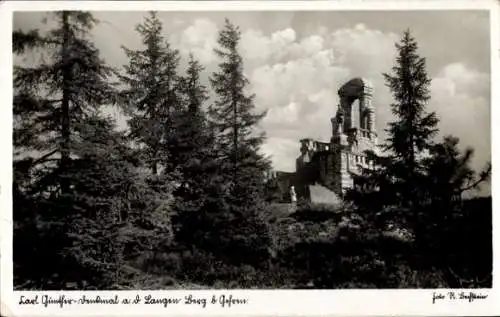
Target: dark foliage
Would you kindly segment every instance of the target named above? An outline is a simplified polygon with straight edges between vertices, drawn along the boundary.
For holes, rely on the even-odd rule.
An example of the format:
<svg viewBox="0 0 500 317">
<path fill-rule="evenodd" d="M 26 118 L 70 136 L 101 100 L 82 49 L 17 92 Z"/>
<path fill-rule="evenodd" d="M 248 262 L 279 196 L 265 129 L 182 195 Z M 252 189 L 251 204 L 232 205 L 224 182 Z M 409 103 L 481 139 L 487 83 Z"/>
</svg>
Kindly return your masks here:
<svg viewBox="0 0 500 317">
<path fill-rule="evenodd" d="M 220 33 L 218 41 L 219 46 L 215 51 L 220 58 L 219 71 L 211 75 L 211 81 L 212 87 L 217 96 L 214 105 L 210 107 L 209 114 L 210 128 L 215 132 L 216 142 L 215 149 L 221 172 L 228 187 L 227 195 L 221 197 L 225 200 L 226 208 L 219 214 L 224 218 L 223 223 L 227 226 L 223 235 L 230 245 L 228 250 L 233 251 L 236 258 L 246 259 L 242 262 L 254 261 L 266 256 L 269 243 L 269 235 L 267 227 L 262 215 L 264 205 L 263 196 L 265 177 L 265 173 L 268 169 L 269 163 L 259 152 L 265 136 L 256 134 L 256 124 L 264 117 L 265 113 L 255 114 L 254 96 L 245 94 L 248 82 L 243 73 L 243 62 L 238 50 L 238 46 L 240 39 L 240 32 L 237 27 L 226 20 L 225 27 Z"/>
<path fill-rule="evenodd" d="M 38 47 L 45 49 L 49 55 L 47 61 L 42 58 L 39 64 L 33 67 L 14 67 L 14 112 L 15 116 L 14 141 L 14 186 L 18 192 L 14 206 L 14 220 L 25 219 L 17 226 L 15 236 L 32 241 L 39 251 L 36 255 L 49 257 L 40 262 L 27 259 L 25 253 L 29 248 L 17 248 L 13 255 L 17 268 L 21 268 L 19 276 L 33 287 L 61 287 L 62 280 L 70 280 L 71 271 L 76 267 L 92 270 L 91 260 L 107 262 L 115 260 L 102 258 L 100 253 L 93 259 L 81 258 L 70 250 L 80 244 L 69 236 L 77 230 L 72 224 L 76 222 L 111 216 L 106 212 L 110 202 L 97 196 L 100 176 L 110 171 L 101 165 L 92 165 L 93 160 L 104 145 L 119 152 L 114 143 L 118 139 L 112 133 L 99 140 L 95 136 L 101 134 L 103 121 L 98 116 L 99 106 L 113 101 L 113 89 L 108 80 L 113 71 L 99 59 L 98 51 L 85 36 L 96 22 L 89 13 L 64 11 L 53 14 L 58 26 L 43 36 L 34 31 L 25 34 L 19 31 L 13 33 L 14 52 L 19 53 Z M 41 276 L 30 276 L 30 271 L 36 272 L 39 263 L 47 263 Z M 19 216 L 16 208 L 25 203 L 36 207 L 28 212 L 21 207 Z M 96 187 L 84 183 L 89 175 Z M 117 189 L 112 186 L 108 189 L 115 194 Z M 110 128 L 109 123 L 104 129 Z M 118 167 L 123 169 L 126 165 Z"/>
<path fill-rule="evenodd" d="M 95 21 L 90 14 L 79 12 L 56 12 L 55 17 L 60 27 L 48 32 L 35 43 L 25 43 L 30 37 L 23 37 L 21 31 L 14 34 L 18 50 L 47 44 L 42 48 L 52 53 L 49 61 L 43 61 L 34 68 L 15 68 L 15 93 L 14 108 L 19 105 L 15 134 L 20 137 L 14 139 L 14 184 L 16 195 L 14 200 L 15 244 L 22 243 L 23 247 L 16 247 L 14 253 L 15 277 L 24 283 L 22 287 L 57 289 L 66 288 L 68 283 L 77 282 L 79 288 L 108 288 L 119 282 L 127 258 L 135 253 L 126 254 L 125 250 L 142 241 L 148 241 L 145 247 L 156 247 L 152 238 L 157 234 L 169 234 L 168 217 L 157 215 L 162 212 L 166 194 L 151 195 L 151 188 L 141 188 L 136 152 L 129 148 L 127 138 L 115 130 L 112 120 L 101 115 L 100 107 L 115 100 L 115 91 L 109 83 L 112 70 L 99 59 L 98 52 L 85 36 Z M 149 196 L 158 199 L 141 201 Z M 32 253 L 28 245 L 33 246 L 36 252 Z"/>
<path fill-rule="evenodd" d="M 491 206 L 484 208 L 475 215 L 471 215 L 467 206 L 473 205 L 478 202 L 463 201 L 463 194 L 477 188 L 490 177 L 491 165 L 487 164 L 484 170 L 478 174 L 469 167 L 474 150 L 468 149 L 462 154 L 458 148 L 458 139 L 452 136 L 445 137 L 442 142 L 434 142 L 438 121 L 434 113 L 425 113 L 425 106 L 429 98 L 428 87 L 430 83 L 425 70 L 425 60 L 417 55 L 417 43 L 407 30 L 400 43 L 396 45 L 399 52 L 392 75 L 385 74 L 386 81 L 393 94 L 395 102 L 391 106 L 397 120 L 389 124 L 389 137 L 385 145 L 383 155 L 368 153 L 376 168 L 372 170 L 366 170 L 356 179 L 357 187 L 346 197 L 357 204 L 359 213 L 375 228 L 384 229 L 390 224 L 409 229 L 414 236 L 413 246 L 418 257 L 413 262 L 419 265 L 418 270 L 436 270 L 443 273 L 442 280 L 452 287 L 460 287 L 457 283 L 470 273 L 471 263 L 464 260 L 456 245 L 468 231 L 463 225 L 469 221 L 489 231 L 489 224 L 486 215 L 491 213 Z M 477 287 L 490 278 L 487 267 L 492 267 L 487 263 L 483 269 L 474 269 L 477 280 L 467 285 Z M 482 240 L 486 248 L 481 257 L 488 261 L 491 256 L 490 250 L 486 251 L 490 243 L 484 235 L 478 231 L 471 235 Z M 475 253 L 470 249 L 466 248 L 461 251 Z M 460 257 L 463 262 L 457 262 Z"/>
<path fill-rule="evenodd" d="M 159 174 L 161 169 L 167 168 L 171 171 L 176 168 L 171 165 L 171 150 L 169 146 L 176 135 L 173 122 L 173 116 L 182 111 L 179 93 L 179 78 L 177 71 L 180 59 L 179 52 L 171 47 L 161 34 L 163 28 L 160 20 L 155 12 L 151 12 L 142 24 L 138 25 L 136 29 L 141 36 L 142 42 L 145 47 L 143 50 L 133 50 L 123 47 L 126 54 L 129 59 L 129 64 L 125 66 L 125 74 L 120 76 L 121 81 L 125 84 L 126 88 L 120 92 L 120 100 L 127 113 L 131 115 L 129 122 L 130 136 L 138 145 L 145 146 L 140 153 L 144 161 L 154 175 Z"/>
</svg>

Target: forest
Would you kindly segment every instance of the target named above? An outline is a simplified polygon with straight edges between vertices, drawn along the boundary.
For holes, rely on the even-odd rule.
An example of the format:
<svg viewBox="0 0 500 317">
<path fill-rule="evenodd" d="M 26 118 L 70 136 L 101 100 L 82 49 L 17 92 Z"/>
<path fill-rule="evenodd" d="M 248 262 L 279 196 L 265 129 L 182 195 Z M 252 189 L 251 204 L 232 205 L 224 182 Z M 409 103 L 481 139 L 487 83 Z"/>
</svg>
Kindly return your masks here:
<svg viewBox="0 0 500 317">
<path fill-rule="evenodd" d="M 492 197 L 464 196 L 490 180 L 491 164 L 476 172 L 470 167 L 473 149 L 460 150 L 458 138 L 450 135 L 438 141 L 439 117 L 425 108 L 430 99 L 430 82 L 425 59 L 419 55 L 417 42 L 410 30 L 402 31 L 393 68 L 383 75 L 392 96 L 393 121 L 388 124 L 382 155 L 367 153 L 375 168 L 364 171 L 356 180 L 357 186 L 346 194 L 342 207 L 300 202 L 296 212 L 288 214 L 278 202 L 278 186 L 267 177 L 272 169 L 271 159 L 260 151 L 267 137 L 256 128 L 267 112 L 257 113 L 239 49 L 240 29 L 227 19 L 219 34 L 216 52 L 219 60 L 218 69 L 210 75 L 210 83 L 205 87 L 200 79 L 206 68 L 192 54 L 182 70 L 180 53 L 165 37 L 162 23 L 156 12 L 150 12 L 136 29 L 144 45 L 139 49 L 123 48 L 129 62 L 118 70 L 105 63 L 89 34 L 97 22 L 91 12 L 65 11 L 49 13 L 56 26 L 48 32 L 13 30 L 13 53 L 17 55 L 36 54 L 40 60 L 35 66 L 14 66 L 13 133 L 13 241 L 14 285 L 15 290 L 92 290 L 245 288 L 249 289 L 430 288 L 488 288 L 492 286 Z M 116 119 L 102 110 L 110 106 L 119 108 L 128 118 L 126 131 L 117 130 Z M 389 231 L 387 227 L 404 229 L 404 236 Z"/>
</svg>

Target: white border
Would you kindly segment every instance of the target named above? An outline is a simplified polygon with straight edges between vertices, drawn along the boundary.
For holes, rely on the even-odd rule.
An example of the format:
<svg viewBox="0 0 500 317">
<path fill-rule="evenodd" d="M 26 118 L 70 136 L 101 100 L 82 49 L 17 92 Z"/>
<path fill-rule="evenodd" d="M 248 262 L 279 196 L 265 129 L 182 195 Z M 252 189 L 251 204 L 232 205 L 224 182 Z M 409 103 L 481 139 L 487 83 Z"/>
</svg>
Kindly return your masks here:
<svg viewBox="0 0 500 317">
<path fill-rule="evenodd" d="M 473 290 L 478 293 L 489 294 L 487 299 L 471 303 L 444 301 L 434 305 L 431 300 L 434 290 L 346 290 L 326 291 L 322 290 L 300 291 L 196 291 L 86 292 L 87 295 L 119 293 L 120 297 L 134 297 L 137 293 L 142 297 L 149 294 L 159 297 L 182 297 L 187 294 L 210 297 L 214 294 L 229 294 L 250 300 L 248 305 L 223 308 L 216 304 L 204 309 L 195 306 L 181 305 L 168 306 L 132 305 L 67 306 L 64 310 L 54 306 L 52 308 L 17 306 L 20 292 L 12 292 L 12 194 L 11 190 L 12 178 L 12 118 L 10 108 L 12 101 L 12 56 L 11 51 L 12 11 L 45 11 L 62 9 L 108 11 L 143 11 L 147 10 L 170 11 L 274 11 L 361 10 L 381 11 L 398 10 L 453 10 L 482 9 L 490 11 L 491 35 L 491 105 L 500 105 L 499 84 L 500 69 L 499 59 L 499 2 L 495 1 L 443 1 L 342 1 L 227 1 L 223 2 L 201 1 L 149 2 L 129 1 L 9 1 L 0 3 L 0 36 L 2 49 L 0 53 L 0 96 L 1 100 L 0 129 L 0 145 L 4 155 L 1 160 L 0 186 L 1 226 L 1 314 L 7 316 L 31 316 L 46 315 L 57 316 L 80 315 L 118 315 L 123 316 L 162 315 L 235 315 L 282 316 L 301 315 L 337 315 L 341 316 L 364 315 L 374 316 L 383 315 L 472 315 L 494 315 L 500 313 L 500 275 L 493 274 L 493 290 Z M 500 135 L 500 114 L 498 107 L 492 106 L 491 112 L 492 142 L 492 162 L 500 162 L 500 152 L 494 136 Z M 500 245 L 498 231 L 500 218 L 493 213 L 494 250 Z M 47 294 L 54 297 L 63 294 L 68 297 L 81 295 L 82 292 L 32 292 L 40 295 Z M 492 195 L 498 187 L 497 167 L 493 163 Z M 498 252 L 494 252 L 494 273 L 499 271 Z M 499 210 L 499 199 L 493 201 L 493 210 Z"/>
</svg>

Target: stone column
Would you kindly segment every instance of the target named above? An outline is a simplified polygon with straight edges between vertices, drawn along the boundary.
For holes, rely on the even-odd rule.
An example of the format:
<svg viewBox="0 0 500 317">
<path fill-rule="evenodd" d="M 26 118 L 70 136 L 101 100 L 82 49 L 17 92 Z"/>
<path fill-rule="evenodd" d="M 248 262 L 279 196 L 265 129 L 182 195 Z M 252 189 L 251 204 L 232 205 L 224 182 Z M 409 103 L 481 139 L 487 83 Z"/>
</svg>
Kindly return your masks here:
<svg viewBox="0 0 500 317">
<path fill-rule="evenodd" d="M 369 109 L 368 107 L 368 127 L 367 127 L 370 132 L 375 132 L 375 123 L 376 125 L 375 118 L 375 113 L 374 109 L 370 107 Z"/>
<path fill-rule="evenodd" d="M 371 95 L 371 90 L 369 87 L 365 87 L 365 89 L 361 98 L 362 100 L 363 107 L 368 113 L 368 124 L 367 129 L 371 132 L 375 133 L 376 122 L 374 109 L 371 103 L 372 93 Z"/>
<path fill-rule="evenodd" d="M 342 124 L 342 132 L 344 133 L 351 128 L 352 128 L 352 106 L 347 102 L 349 101 L 347 97 L 342 96 L 341 99 L 340 108 L 342 112 L 342 119 L 343 123 Z"/>
<path fill-rule="evenodd" d="M 332 137 L 333 137 L 337 136 L 338 132 L 338 128 L 337 125 L 338 127 L 337 121 L 335 117 L 333 117 L 332 119 L 331 117 L 332 133 Z"/>
</svg>

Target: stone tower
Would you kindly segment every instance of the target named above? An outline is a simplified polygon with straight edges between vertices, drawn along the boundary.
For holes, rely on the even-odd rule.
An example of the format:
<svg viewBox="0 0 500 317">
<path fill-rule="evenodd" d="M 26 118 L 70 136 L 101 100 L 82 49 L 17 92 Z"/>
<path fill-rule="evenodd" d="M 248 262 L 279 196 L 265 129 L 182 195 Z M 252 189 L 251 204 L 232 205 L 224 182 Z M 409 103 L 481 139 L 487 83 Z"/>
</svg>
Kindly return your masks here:
<svg viewBox="0 0 500 317">
<path fill-rule="evenodd" d="M 378 143 L 376 129 L 375 110 L 371 103 L 373 88 L 366 80 L 359 78 L 354 78 L 343 85 L 338 91 L 340 102 L 335 117 L 331 119 L 332 127 L 332 134 L 330 142 L 321 142 L 310 139 L 301 139 L 301 154 L 296 161 L 295 185 L 304 196 L 310 196 L 307 189 L 312 185 L 319 185 L 325 187 L 339 196 L 343 196 L 346 190 L 353 187 L 353 176 L 361 172 L 361 167 L 369 168 L 373 165 L 367 159 L 365 151 L 369 150 L 378 151 Z"/>
<path fill-rule="evenodd" d="M 371 101 L 373 90 L 372 86 L 365 80 L 360 78 L 354 78 L 342 86 L 338 91 L 340 103 L 335 117 L 331 119 L 332 123 L 332 136 L 331 140 L 334 163 L 335 185 L 332 189 L 337 193 L 344 193 L 346 189 L 352 188 L 353 184 L 352 174 L 359 174 L 361 170 L 359 167 L 370 168 L 372 163 L 367 160 L 365 151 L 370 150 L 377 152 L 378 148 L 378 142 L 376 130 L 375 111 Z"/>
</svg>

